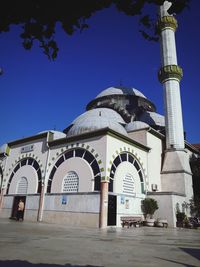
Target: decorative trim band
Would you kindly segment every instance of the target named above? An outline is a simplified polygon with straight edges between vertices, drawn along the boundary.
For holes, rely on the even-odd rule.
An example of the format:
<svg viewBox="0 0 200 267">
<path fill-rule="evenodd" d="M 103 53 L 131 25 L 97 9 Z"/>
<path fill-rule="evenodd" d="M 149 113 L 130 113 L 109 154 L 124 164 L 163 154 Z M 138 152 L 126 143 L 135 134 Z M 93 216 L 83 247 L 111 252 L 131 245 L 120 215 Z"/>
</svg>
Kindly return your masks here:
<svg viewBox="0 0 200 267">
<path fill-rule="evenodd" d="M 171 16 L 164 16 L 160 18 L 159 18 L 157 22 L 157 30 L 159 34 L 165 29 L 169 28 L 173 30 L 173 31 L 177 31 L 176 30 L 178 26 L 177 19 L 176 21 L 175 17 Z"/>
<path fill-rule="evenodd" d="M 183 71 L 181 67 L 177 65 L 166 65 L 168 66 L 161 67 L 158 73 L 158 78 L 161 83 L 163 83 L 170 79 L 174 79 L 179 81 L 179 83 L 183 76 Z"/>
<path fill-rule="evenodd" d="M 161 192 L 147 192 L 148 197 L 149 196 L 153 195 L 151 196 L 162 195 L 170 195 L 168 196 L 172 195 L 171 196 L 175 195 L 183 197 L 186 197 L 186 195 L 182 193 L 175 192 L 171 191 L 172 192 L 168 191 L 165 191 Z"/>
<path fill-rule="evenodd" d="M 170 171 L 162 171 L 161 174 L 171 174 L 180 173 L 184 173 L 190 175 L 192 175 L 192 173 L 185 170 L 174 170 Z"/>
</svg>

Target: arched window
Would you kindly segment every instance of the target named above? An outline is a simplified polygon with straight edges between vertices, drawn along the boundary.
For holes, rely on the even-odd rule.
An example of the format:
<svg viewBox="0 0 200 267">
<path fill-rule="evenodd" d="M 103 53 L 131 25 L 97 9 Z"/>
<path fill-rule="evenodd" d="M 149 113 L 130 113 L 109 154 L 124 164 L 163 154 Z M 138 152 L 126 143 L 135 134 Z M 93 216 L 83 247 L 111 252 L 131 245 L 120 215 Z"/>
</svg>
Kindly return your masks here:
<svg viewBox="0 0 200 267">
<path fill-rule="evenodd" d="M 63 181 L 62 192 L 78 192 L 79 182 L 79 178 L 76 172 L 72 171 L 69 171 L 65 177 L 64 177 Z"/>
<path fill-rule="evenodd" d="M 58 167 L 65 161 L 71 158 L 76 157 L 82 158 L 84 160 L 88 162 L 92 169 L 94 177 L 94 190 L 96 191 L 100 191 L 101 174 L 100 170 L 99 165 L 96 159 L 93 155 L 93 154 L 86 150 L 87 149 L 79 148 L 74 148 L 76 149 L 69 150 L 64 153 L 57 161 L 54 166 L 51 172 L 49 177 L 47 189 L 47 193 L 50 193 L 51 191 L 51 187 L 53 178 L 56 172 Z"/>
<path fill-rule="evenodd" d="M 123 152 L 120 154 L 115 158 L 111 167 L 110 175 L 109 192 L 113 192 L 113 182 L 115 173 L 118 166 L 119 165 L 124 161 L 129 162 L 134 166 L 137 171 L 140 178 L 141 188 L 141 192 L 144 193 L 144 182 L 143 173 L 140 165 L 136 158 L 131 154 L 126 152 Z M 134 192 L 135 188 L 135 183 L 134 179 L 131 174 L 126 174 L 126 175 L 123 180 L 123 189 L 124 193 L 129 193 L 125 191 L 129 190 L 127 189 L 133 188 L 133 191 L 132 189 L 129 191 Z"/>
<path fill-rule="evenodd" d="M 19 181 L 18 183 L 17 190 L 17 194 L 27 194 L 28 186 L 28 182 L 26 177 L 22 177 Z"/>
<path fill-rule="evenodd" d="M 24 159 L 19 162 L 18 163 L 15 167 L 13 171 L 10 176 L 7 188 L 7 194 L 8 194 L 11 182 L 16 172 L 22 167 L 26 165 L 30 165 L 31 166 L 36 170 L 38 178 L 38 186 L 37 193 L 40 193 L 41 191 L 42 174 L 41 171 L 40 167 L 38 163 L 35 159 L 31 158 L 26 158 Z"/>
</svg>

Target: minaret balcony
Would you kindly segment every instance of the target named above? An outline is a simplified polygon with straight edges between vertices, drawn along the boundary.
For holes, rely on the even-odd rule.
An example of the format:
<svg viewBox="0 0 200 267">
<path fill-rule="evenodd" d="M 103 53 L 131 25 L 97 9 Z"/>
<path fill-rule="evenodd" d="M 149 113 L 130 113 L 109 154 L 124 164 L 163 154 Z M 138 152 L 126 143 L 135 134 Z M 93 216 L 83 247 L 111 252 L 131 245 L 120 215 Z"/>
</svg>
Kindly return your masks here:
<svg viewBox="0 0 200 267">
<path fill-rule="evenodd" d="M 181 67 L 177 65 L 166 65 L 168 66 L 161 67 L 158 73 L 158 78 L 161 83 L 163 83 L 167 81 L 167 80 L 174 79 L 179 81 L 179 83 L 183 76 L 183 71 Z"/>
<path fill-rule="evenodd" d="M 177 19 L 176 21 L 175 17 L 171 16 L 166 16 L 159 18 L 159 19 L 157 23 L 157 32 L 160 34 L 163 30 L 168 29 L 168 28 L 173 30 L 175 32 L 178 26 Z"/>
</svg>

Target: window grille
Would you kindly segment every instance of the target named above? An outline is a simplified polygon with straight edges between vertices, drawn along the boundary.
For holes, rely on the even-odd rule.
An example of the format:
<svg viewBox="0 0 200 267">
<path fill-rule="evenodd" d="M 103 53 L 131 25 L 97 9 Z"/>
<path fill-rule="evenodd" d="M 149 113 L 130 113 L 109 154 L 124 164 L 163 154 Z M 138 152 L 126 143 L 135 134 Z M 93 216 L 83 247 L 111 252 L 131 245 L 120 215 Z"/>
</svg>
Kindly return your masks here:
<svg viewBox="0 0 200 267">
<path fill-rule="evenodd" d="M 135 190 L 135 184 L 133 176 L 129 173 L 127 173 L 124 178 L 123 181 L 123 193 L 132 194 L 134 194 Z"/>
<path fill-rule="evenodd" d="M 27 177 L 22 177 L 19 182 L 18 184 L 17 193 L 18 194 L 27 194 L 28 186 L 28 182 L 26 178 Z"/>
<path fill-rule="evenodd" d="M 70 193 L 74 192 L 78 192 L 79 182 L 79 178 L 76 172 L 72 171 L 70 171 L 70 173 L 69 171 L 65 177 L 64 176 L 63 183 L 63 192 L 69 192 L 67 193 L 71 192 Z"/>
</svg>

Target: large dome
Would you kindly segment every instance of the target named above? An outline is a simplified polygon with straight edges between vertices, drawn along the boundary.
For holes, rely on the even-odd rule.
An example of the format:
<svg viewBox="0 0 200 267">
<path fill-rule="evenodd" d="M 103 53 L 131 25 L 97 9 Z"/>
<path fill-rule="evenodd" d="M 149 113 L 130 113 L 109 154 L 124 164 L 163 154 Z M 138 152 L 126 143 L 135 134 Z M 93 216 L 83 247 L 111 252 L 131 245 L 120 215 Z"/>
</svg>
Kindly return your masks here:
<svg viewBox="0 0 200 267">
<path fill-rule="evenodd" d="M 107 108 L 111 109 L 115 111 L 123 118 L 126 123 L 128 123 L 136 118 L 141 112 L 145 110 L 155 112 L 156 108 L 154 104 L 149 100 L 138 90 L 134 88 L 121 86 L 114 86 L 106 89 L 96 96 L 96 98 L 90 101 L 87 105 L 86 110 L 90 110 L 98 108 Z"/>
<path fill-rule="evenodd" d="M 121 116 L 115 111 L 111 109 L 107 108 L 98 108 L 94 109 L 87 111 L 76 118 L 72 123 L 73 124 L 75 124 L 83 120 L 83 119 L 94 118 L 98 120 L 100 116 L 101 117 L 102 117 L 116 122 L 121 124 L 125 124 L 125 122 Z"/>
<path fill-rule="evenodd" d="M 146 98 L 140 91 L 134 88 L 119 86 L 115 87 L 110 87 L 104 90 L 99 94 L 98 94 L 96 98 L 98 98 L 111 95 L 132 95 L 144 98 Z"/>
<path fill-rule="evenodd" d="M 126 124 L 125 123 L 121 116 L 116 112 L 110 109 L 104 108 L 100 108 L 96 109 L 90 110 L 82 114 L 73 121 L 73 125 L 72 126 L 67 133 L 67 136 L 73 136 L 105 128 L 109 128 L 113 130 L 126 136 L 127 136 L 127 133 L 125 129 L 122 125 L 122 124 Z"/>
<path fill-rule="evenodd" d="M 114 86 L 108 88 L 104 90 L 94 99 L 89 102 L 86 108 L 87 111 L 82 114 L 75 119 L 64 131 L 67 135 L 67 137 L 89 132 L 105 128 L 109 128 L 115 131 L 127 136 L 127 132 L 151 126 L 155 128 L 159 128 L 164 126 L 164 117 L 159 114 L 155 112 L 156 108 L 154 104 L 149 100 L 138 90 L 134 88 L 121 86 Z M 132 122 L 136 120 L 141 122 Z"/>
</svg>

